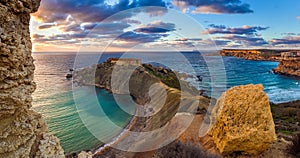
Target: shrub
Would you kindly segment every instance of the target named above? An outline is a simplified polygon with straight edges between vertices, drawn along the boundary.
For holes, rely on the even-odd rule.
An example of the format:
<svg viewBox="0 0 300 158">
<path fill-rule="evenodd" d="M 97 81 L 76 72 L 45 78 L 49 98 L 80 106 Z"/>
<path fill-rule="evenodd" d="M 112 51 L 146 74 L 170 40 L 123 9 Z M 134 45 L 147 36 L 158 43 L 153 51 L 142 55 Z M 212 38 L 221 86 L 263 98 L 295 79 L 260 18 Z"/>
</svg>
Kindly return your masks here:
<svg viewBox="0 0 300 158">
<path fill-rule="evenodd" d="M 288 153 L 289 153 L 297 157 L 300 157 L 300 133 L 297 134 L 293 137 L 292 142 L 288 147 Z"/>
<path fill-rule="evenodd" d="M 284 116 L 293 117 L 297 115 L 298 109 L 297 108 L 287 107 L 288 108 L 284 108 L 282 112 L 283 117 Z"/>
<path fill-rule="evenodd" d="M 157 157 L 164 158 L 219 158 L 219 156 L 211 154 L 191 144 L 184 144 L 178 141 L 176 141 L 158 150 L 156 154 L 157 154 Z"/>
</svg>

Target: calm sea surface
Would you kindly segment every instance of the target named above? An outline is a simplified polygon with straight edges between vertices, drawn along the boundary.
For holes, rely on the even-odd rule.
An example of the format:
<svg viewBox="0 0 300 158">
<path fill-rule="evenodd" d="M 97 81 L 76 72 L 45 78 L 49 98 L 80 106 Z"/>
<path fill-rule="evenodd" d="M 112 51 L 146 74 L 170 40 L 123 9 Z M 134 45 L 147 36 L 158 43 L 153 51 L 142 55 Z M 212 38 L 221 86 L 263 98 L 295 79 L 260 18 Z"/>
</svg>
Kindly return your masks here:
<svg viewBox="0 0 300 158">
<path fill-rule="evenodd" d="M 206 90 L 206 94 L 215 97 L 219 97 L 219 95 L 227 89 L 233 86 L 253 83 L 256 84 L 262 83 L 271 101 L 276 103 L 296 100 L 300 100 L 300 80 L 293 78 L 281 76 L 272 73 L 271 69 L 277 66 L 278 62 L 254 61 L 250 61 L 239 59 L 232 57 L 202 56 L 198 53 L 183 53 L 183 56 L 174 56 L 170 53 L 141 53 L 127 56 L 132 57 L 141 58 L 145 61 L 150 62 L 153 64 L 159 63 L 181 72 L 185 72 L 191 74 L 195 71 L 196 75 L 203 77 L 201 82 L 194 79 L 188 79 L 192 85 L 196 86 L 200 89 Z M 34 100 L 33 105 L 33 109 L 43 114 L 49 126 L 49 130 L 61 139 L 61 143 L 66 153 L 75 152 L 94 148 L 102 143 L 90 133 L 81 120 L 78 111 L 78 104 L 76 108 L 74 101 L 72 89 L 72 82 L 64 77 L 71 67 L 73 69 L 76 53 L 35 53 L 34 56 L 36 68 L 35 75 L 35 81 L 37 84 L 37 88 L 33 95 Z M 135 109 L 134 105 L 126 102 L 116 103 L 112 94 L 108 93 L 104 90 L 96 89 L 97 100 L 104 113 L 97 113 L 92 109 L 86 109 L 88 116 L 92 116 L 88 119 L 90 124 L 98 124 L 102 127 L 99 132 L 103 138 L 108 137 L 108 140 L 122 132 L 121 130 L 112 130 L 108 124 L 107 119 L 102 119 L 105 114 L 112 122 L 121 127 L 125 127 L 130 121 L 132 116 L 122 110 L 133 113 Z M 81 95 L 75 97 L 79 97 L 80 103 L 76 103 L 86 107 L 92 107 L 96 103 L 91 102 L 94 96 L 89 93 L 96 91 L 89 86 L 80 90 Z M 77 58 L 76 64 L 76 68 L 88 66 L 92 63 L 88 62 L 98 57 L 98 55 L 91 54 Z M 99 62 L 103 62 L 110 57 L 119 57 L 123 54 L 117 53 L 105 54 L 100 57 Z M 189 67 L 192 66 L 193 70 Z"/>
</svg>

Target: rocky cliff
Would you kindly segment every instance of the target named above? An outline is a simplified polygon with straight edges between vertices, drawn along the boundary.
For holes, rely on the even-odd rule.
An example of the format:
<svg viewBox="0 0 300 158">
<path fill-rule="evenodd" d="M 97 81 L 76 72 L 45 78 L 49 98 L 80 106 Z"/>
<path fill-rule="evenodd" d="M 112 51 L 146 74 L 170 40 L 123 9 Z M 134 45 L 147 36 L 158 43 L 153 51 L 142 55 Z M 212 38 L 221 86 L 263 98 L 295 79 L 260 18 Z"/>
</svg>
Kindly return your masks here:
<svg viewBox="0 0 300 158">
<path fill-rule="evenodd" d="M 171 132 L 175 130 L 180 130 L 182 124 L 186 124 L 186 109 L 197 109 L 195 120 L 191 125 L 177 140 L 188 143 L 197 144 L 201 143 L 197 137 L 203 119 L 203 115 L 212 100 L 208 98 L 200 96 L 198 92 L 187 85 L 182 84 L 178 81 L 175 73 L 168 69 L 155 67 L 145 64 L 135 67 L 131 74 L 128 83 L 126 83 L 126 74 L 114 63 L 108 61 L 101 64 L 80 70 L 75 72 L 74 77 L 76 84 L 91 85 L 95 85 L 101 88 L 105 88 L 114 93 L 124 94 L 129 93 L 136 102 L 144 106 L 142 113 L 146 113 L 150 111 L 158 111 L 155 115 L 144 117 L 136 117 L 136 122 L 131 130 L 143 132 L 148 131 L 152 131 L 168 124 L 173 124 L 171 129 L 167 133 L 162 132 L 151 137 L 151 145 L 157 145 L 164 139 L 172 137 L 175 132 Z M 219 99 L 212 113 L 213 119 L 217 122 L 211 129 L 209 133 L 215 145 L 210 146 L 209 151 L 215 151 L 214 146 L 223 154 L 235 152 L 244 152 L 252 154 L 257 154 L 265 151 L 276 138 L 274 123 L 272 117 L 269 101 L 267 96 L 263 91 L 263 86 L 248 85 L 232 88 L 222 95 Z M 121 157 L 132 157 L 139 156 L 144 157 L 150 153 L 138 153 L 124 152 L 114 149 L 109 149 L 105 151 L 97 153 L 96 157 L 107 157 L 113 155 L 117 155 Z M 124 137 L 124 140 L 118 144 L 131 143 L 131 148 L 139 149 L 140 147 L 149 145 L 147 139 L 139 136 L 130 137 Z M 167 96 L 163 106 L 158 109 L 155 107 L 157 101 L 164 100 L 163 93 L 161 93 L 161 89 L 165 90 Z M 112 71 L 116 71 L 120 77 L 113 79 Z M 123 85 L 130 87 L 128 92 L 122 90 Z M 118 86 L 110 86 L 115 79 Z M 181 87 L 189 90 L 185 92 L 180 91 Z M 183 112 L 180 116 L 177 112 Z M 153 151 L 150 155 L 156 153 Z M 154 101 L 154 105 L 150 103 Z M 131 67 L 127 65 L 126 68 Z M 213 115 L 218 113 L 220 115 Z M 197 149 L 201 150 L 201 147 Z"/>
<path fill-rule="evenodd" d="M 257 49 L 258 50 L 252 49 L 254 50 L 248 49 L 250 50 L 244 49 L 224 49 L 220 51 L 220 54 L 223 56 L 232 56 L 245 59 L 248 60 L 253 60 L 274 61 L 278 61 L 281 59 L 281 55 L 280 53 L 284 50 L 275 50 Z"/>
<path fill-rule="evenodd" d="M 285 52 L 281 53 L 282 60 L 280 62 L 277 68 L 273 69 L 274 73 L 291 76 L 295 76 L 300 77 L 300 51 L 294 51 L 290 52 Z"/>
<path fill-rule="evenodd" d="M 139 115 L 134 118 L 134 126 L 131 126 L 130 131 L 143 132 L 154 131 L 164 127 L 166 128 L 159 133 L 154 132 L 151 136 L 143 137 L 143 135 L 128 135 L 118 142 L 119 145 L 130 144 L 130 150 L 132 151 L 138 150 L 143 147 L 150 147 L 160 146 L 163 140 L 174 138 L 177 138 L 176 134 L 177 134 L 188 124 L 189 120 L 192 121 L 192 115 L 187 112 L 199 114 L 206 110 L 210 102 L 210 99 L 199 95 L 199 90 L 189 86 L 187 82 L 180 80 L 182 74 L 179 74 L 167 68 L 157 67 L 147 64 L 136 65 L 136 67 L 126 64 L 122 65 L 115 62 L 109 62 L 113 60 L 107 60 L 109 61 L 80 70 L 74 72 L 74 76 L 73 81 L 80 86 L 81 85 L 91 85 L 107 89 L 113 93 L 124 94 L 129 94 L 137 104 L 137 114 Z M 95 157 L 107 157 L 119 155 L 115 157 L 149 157 L 149 155 L 145 156 L 144 153 L 123 152 L 112 148 L 96 152 Z M 126 70 L 130 70 L 130 78 L 127 78 Z M 115 72 L 118 77 L 113 77 Z M 147 113 L 152 113 L 152 115 L 147 115 Z M 125 87 L 129 87 L 128 91 Z"/>
<path fill-rule="evenodd" d="M 131 96 L 137 104 L 142 105 L 144 110 L 140 109 L 140 113 L 159 110 L 155 107 L 156 104 L 160 104 L 159 101 L 164 101 L 164 95 L 167 96 L 163 107 L 157 107 L 158 108 L 162 108 L 156 114 L 151 117 L 146 118 L 147 124 L 147 130 L 151 130 L 162 126 L 172 118 L 176 113 L 182 100 L 181 95 L 186 95 L 181 92 L 189 93 L 187 96 L 198 96 L 200 92 L 196 88 L 192 87 L 186 82 L 178 79 L 180 78 L 179 74 L 175 73 L 171 70 L 167 68 L 157 67 L 147 64 L 142 64 L 138 66 L 122 65 L 117 64 L 108 59 L 108 61 L 100 64 L 74 72 L 74 83 L 81 85 L 94 85 L 100 88 L 104 88 L 113 93 L 120 94 L 127 94 Z M 192 101 L 187 99 L 186 101 Z M 186 105 L 190 107 L 190 104 Z"/>
<path fill-rule="evenodd" d="M 57 138 L 48 132 L 47 126 L 42 118 L 42 116 L 34 111 L 30 110 L 32 100 L 31 95 L 36 86 L 33 81 L 34 69 L 35 69 L 31 55 L 31 50 L 32 46 L 30 38 L 29 25 L 30 17 L 30 13 L 36 12 L 39 6 L 40 0 L 1 0 L 0 3 L 0 59 L 0 157 L 10 158 L 25 157 L 64 157 L 64 153 Z"/>
<path fill-rule="evenodd" d="M 112 60 L 110 58 L 106 62 L 96 65 L 74 72 L 74 82 L 79 84 L 88 85 L 94 85 L 100 88 L 104 88 L 114 93 L 121 94 L 130 94 L 134 98 L 136 102 L 143 105 L 149 102 L 150 98 L 148 93 L 151 86 L 157 83 L 161 83 L 170 88 L 178 89 L 183 88 L 194 95 L 198 95 L 200 92 L 195 88 L 190 86 L 186 81 L 180 80 L 177 78 L 181 78 L 182 74 L 176 73 L 169 69 L 160 67 L 155 67 L 149 64 L 144 64 L 132 66 L 128 65 L 120 65 L 110 61 Z"/>
<path fill-rule="evenodd" d="M 290 76 L 300 76 L 300 51 L 298 50 L 269 50 L 263 49 L 253 50 L 249 50 L 243 49 L 245 50 L 235 49 L 225 49 L 220 51 L 221 56 L 232 56 L 245 59 L 248 60 L 253 60 L 274 61 L 278 61 L 280 62 L 277 68 L 272 70 L 275 73 Z"/>
<path fill-rule="evenodd" d="M 247 85 L 245 86 L 240 86 L 231 88 L 220 97 L 217 102 L 213 111 L 212 119 L 215 123 L 209 132 L 219 151 L 223 154 L 230 154 L 235 152 L 239 152 L 251 154 L 258 154 L 264 151 L 269 148 L 272 143 L 276 140 L 275 127 L 272 116 L 271 109 L 267 95 L 263 91 L 263 85 Z"/>
</svg>

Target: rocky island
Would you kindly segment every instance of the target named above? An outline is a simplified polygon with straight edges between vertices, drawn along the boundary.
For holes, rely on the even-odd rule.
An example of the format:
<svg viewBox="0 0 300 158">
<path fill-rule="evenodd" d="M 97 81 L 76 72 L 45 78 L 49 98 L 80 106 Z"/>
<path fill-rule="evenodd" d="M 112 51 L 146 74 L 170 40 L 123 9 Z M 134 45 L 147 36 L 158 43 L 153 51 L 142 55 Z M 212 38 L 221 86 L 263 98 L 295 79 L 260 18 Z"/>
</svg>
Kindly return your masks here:
<svg viewBox="0 0 300 158">
<path fill-rule="evenodd" d="M 300 77 L 300 50 L 279 50 L 259 49 L 255 50 L 239 49 L 225 49 L 220 51 L 221 56 L 232 56 L 245 59 L 247 60 L 251 60 L 272 61 L 278 61 L 279 63 L 278 67 L 274 69 L 273 70 L 274 73 L 284 75 L 291 76 Z"/>
</svg>

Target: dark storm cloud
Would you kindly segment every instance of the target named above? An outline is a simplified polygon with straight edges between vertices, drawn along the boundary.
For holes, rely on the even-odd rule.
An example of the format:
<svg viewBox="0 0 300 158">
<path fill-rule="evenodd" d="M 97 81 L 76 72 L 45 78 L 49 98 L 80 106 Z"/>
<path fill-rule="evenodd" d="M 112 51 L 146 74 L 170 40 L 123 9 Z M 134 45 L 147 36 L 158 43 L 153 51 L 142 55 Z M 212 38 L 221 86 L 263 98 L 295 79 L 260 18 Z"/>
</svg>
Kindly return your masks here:
<svg viewBox="0 0 300 158">
<path fill-rule="evenodd" d="M 152 33 L 166 33 L 171 31 L 175 31 L 175 24 L 171 23 L 167 23 L 160 21 L 157 21 L 153 22 L 145 26 L 143 26 L 135 30 L 135 32 Z"/>
<path fill-rule="evenodd" d="M 220 14 L 224 13 L 229 14 L 238 14 L 253 13 L 253 10 L 250 9 L 250 5 L 242 2 L 241 0 L 173 0 L 173 4 L 183 10 L 187 10 L 185 9 L 191 7 L 196 7 L 196 9 L 192 12 L 195 13 L 211 13 Z"/>
<path fill-rule="evenodd" d="M 229 34 L 246 35 L 253 35 L 257 33 L 259 31 L 267 30 L 270 27 L 253 26 L 245 26 L 237 28 L 225 27 L 227 26 L 221 25 L 213 25 L 213 24 L 209 26 L 212 27 L 202 32 L 202 34 Z"/>
<path fill-rule="evenodd" d="M 165 34 L 150 34 L 138 33 L 130 31 L 129 32 L 125 32 L 125 33 L 118 37 L 118 40 L 122 41 L 133 42 L 145 43 L 158 41 L 160 38 L 168 36 Z"/>
<path fill-rule="evenodd" d="M 112 15 L 116 13 L 124 10 L 133 8 L 137 7 L 150 6 L 156 6 L 165 7 L 166 5 L 163 0 L 135 0 L 131 1 L 127 0 L 121 0 L 114 5 L 109 5 L 103 0 L 43 0 L 40 9 L 38 13 L 34 14 L 36 16 L 44 22 L 55 22 L 65 20 L 69 15 L 73 17 L 76 21 L 85 22 L 99 22 Z M 124 12 L 118 16 L 120 17 L 115 17 L 115 19 L 122 19 L 130 17 L 137 13 L 133 12 Z M 148 12 L 155 12 L 154 7 L 152 10 L 148 10 Z"/>
</svg>

